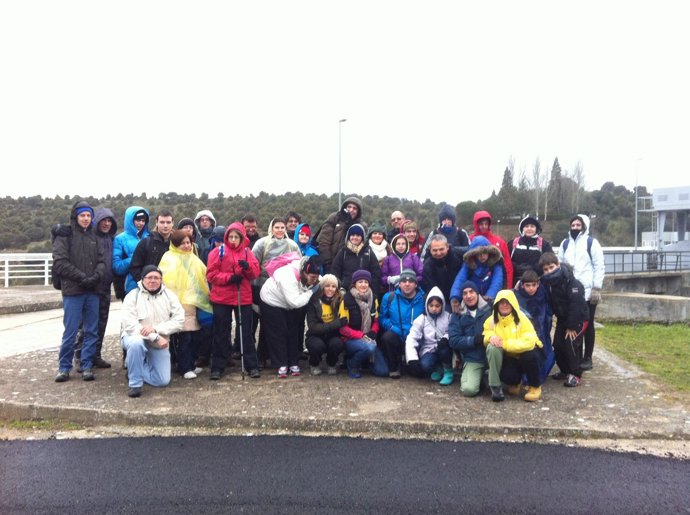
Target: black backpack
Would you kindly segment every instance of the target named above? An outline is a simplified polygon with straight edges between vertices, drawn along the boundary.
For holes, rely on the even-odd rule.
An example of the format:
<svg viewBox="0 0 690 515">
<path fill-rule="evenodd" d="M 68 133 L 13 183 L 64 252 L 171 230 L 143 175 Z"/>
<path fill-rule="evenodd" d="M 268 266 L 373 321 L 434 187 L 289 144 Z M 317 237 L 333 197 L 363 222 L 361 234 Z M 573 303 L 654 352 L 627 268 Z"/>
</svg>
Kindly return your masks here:
<svg viewBox="0 0 690 515">
<path fill-rule="evenodd" d="M 69 243 L 71 247 L 72 233 L 72 227 L 68 224 L 64 224 L 58 223 L 51 226 L 51 244 L 55 242 L 56 237 L 60 236 L 64 236 L 68 237 Z M 53 271 L 51 274 L 51 282 L 54 288 L 61 291 L 61 277 Z"/>
</svg>

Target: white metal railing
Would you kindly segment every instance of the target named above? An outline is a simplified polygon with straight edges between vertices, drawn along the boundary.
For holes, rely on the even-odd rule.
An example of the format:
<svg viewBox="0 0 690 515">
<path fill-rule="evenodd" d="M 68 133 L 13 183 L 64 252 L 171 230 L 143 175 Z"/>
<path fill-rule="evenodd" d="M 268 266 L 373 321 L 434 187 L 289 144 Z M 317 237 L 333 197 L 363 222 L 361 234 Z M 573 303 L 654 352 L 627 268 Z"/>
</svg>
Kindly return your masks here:
<svg viewBox="0 0 690 515">
<path fill-rule="evenodd" d="M 5 288 L 15 285 L 42 284 L 45 286 L 51 285 L 52 261 L 52 253 L 15 253 L 13 254 L 0 254 L 0 272 L 2 275 Z"/>
</svg>

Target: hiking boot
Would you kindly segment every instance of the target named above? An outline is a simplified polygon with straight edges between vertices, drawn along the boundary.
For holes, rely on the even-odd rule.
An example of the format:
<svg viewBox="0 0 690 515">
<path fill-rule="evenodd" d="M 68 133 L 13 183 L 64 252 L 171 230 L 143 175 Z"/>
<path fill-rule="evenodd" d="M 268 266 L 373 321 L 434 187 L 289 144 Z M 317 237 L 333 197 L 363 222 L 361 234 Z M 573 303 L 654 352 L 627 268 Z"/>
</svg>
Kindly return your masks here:
<svg viewBox="0 0 690 515">
<path fill-rule="evenodd" d="M 284 366 L 281 367 L 280 366 L 277 373 L 279 378 L 287 378 L 288 374 L 288 367 Z"/>
<path fill-rule="evenodd" d="M 521 391 L 521 384 L 517 384 L 515 385 L 511 385 L 507 386 L 506 391 L 507 394 L 512 396 L 516 396 L 520 395 Z"/>
<path fill-rule="evenodd" d="M 525 401 L 532 402 L 538 401 L 541 397 L 541 386 L 534 387 L 529 385 L 526 394 L 525 392 L 524 399 Z"/>
<path fill-rule="evenodd" d="M 589 358 L 585 358 L 581 361 L 580 366 L 581 369 L 587 371 L 591 370 L 593 367 L 592 361 L 591 357 Z"/>
<path fill-rule="evenodd" d="M 503 391 L 501 386 L 490 386 L 492 401 L 496 402 L 500 402 L 504 400 L 505 398 Z"/>
<path fill-rule="evenodd" d="M 84 369 L 82 375 L 83 382 L 84 381 L 93 381 L 95 380 L 95 376 L 92 369 L 90 368 L 88 369 Z"/>
<path fill-rule="evenodd" d="M 448 368 L 443 371 L 443 376 L 440 381 L 439 384 L 443 386 L 447 386 L 452 384 L 454 380 L 454 371 L 452 368 Z"/>
<path fill-rule="evenodd" d="M 291 366 L 289 367 L 289 371 L 291 376 L 296 377 L 301 375 L 301 371 L 299 367 L 299 366 L 294 365 L 296 366 Z"/>
<path fill-rule="evenodd" d="M 209 376 L 209 379 L 212 380 L 216 381 L 220 379 L 222 375 L 222 372 L 219 370 L 216 369 L 212 370 Z"/>
<path fill-rule="evenodd" d="M 328 366 L 327 371 L 327 375 L 335 375 L 337 374 L 337 370 L 336 366 Z"/>
<path fill-rule="evenodd" d="M 260 378 L 261 375 L 259 369 L 257 368 L 249 370 L 249 374 L 250 378 Z"/>
<path fill-rule="evenodd" d="M 566 387 L 576 387 L 580 385 L 581 383 L 581 378 L 577 376 L 572 374 L 568 374 L 566 379 L 564 383 L 562 384 Z"/>
<path fill-rule="evenodd" d="M 136 398 L 141 396 L 143 388 L 141 387 L 129 387 L 128 390 L 127 395 L 132 398 Z"/>
<path fill-rule="evenodd" d="M 106 369 L 111 368 L 111 364 L 103 359 L 102 357 L 95 357 L 93 360 L 93 367 L 97 368 Z"/>
<path fill-rule="evenodd" d="M 312 366 L 311 365 L 310 370 L 311 375 L 316 376 L 321 375 L 322 373 L 322 369 L 318 366 Z"/>
<path fill-rule="evenodd" d="M 555 380 L 563 380 L 567 379 L 567 374 L 563 373 L 565 372 L 558 371 L 560 372 L 551 375 L 551 378 Z"/>
<path fill-rule="evenodd" d="M 442 367 L 438 367 L 432 372 L 430 376 L 431 380 L 436 382 L 440 381 L 443 377 L 443 369 Z"/>
<path fill-rule="evenodd" d="M 65 382 L 69 380 L 69 372 L 67 371 L 59 371 L 57 375 L 55 376 L 54 381 L 58 383 L 60 383 Z"/>
</svg>

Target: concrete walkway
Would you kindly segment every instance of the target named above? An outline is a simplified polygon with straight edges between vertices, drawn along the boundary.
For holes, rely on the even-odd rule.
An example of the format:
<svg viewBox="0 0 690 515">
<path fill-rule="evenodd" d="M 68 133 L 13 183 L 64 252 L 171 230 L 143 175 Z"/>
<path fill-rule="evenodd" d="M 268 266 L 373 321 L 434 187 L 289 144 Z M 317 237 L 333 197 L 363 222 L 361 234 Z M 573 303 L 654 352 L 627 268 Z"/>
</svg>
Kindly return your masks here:
<svg viewBox="0 0 690 515">
<path fill-rule="evenodd" d="M 459 391 L 459 380 L 451 387 L 441 387 L 437 383 L 405 377 L 397 381 L 366 376 L 356 381 L 344 375 L 277 379 L 274 370 L 264 370 L 260 379 L 241 379 L 237 365 L 218 382 L 208 380 L 208 369 L 195 380 L 184 380 L 176 374 L 169 388 L 156 389 L 145 386 L 142 398 L 128 399 L 125 371 L 120 368 L 120 350 L 116 333 L 120 302 L 114 301 L 104 355 L 114 368 L 96 371 L 97 380 L 86 384 L 74 371 L 69 382 L 58 385 L 52 381 L 57 369 L 57 353 L 62 330 L 61 310 L 32 311 L 25 292 L 0 291 L 0 308 L 20 301 L 22 313 L 0 316 L 0 419 L 49 419 L 99 427 L 146 427 L 151 435 L 171 430 L 180 432 L 314 434 L 433 439 L 495 439 L 544 442 L 599 441 L 613 447 L 622 441 L 652 442 L 674 444 L 690 455 L 690 412 L 685 401 L 667 396 L 648 376 L 600 348 L 595 351 L 593 371 L 586 373 L 582 386 L 571 390 L 548 378 L 541 401 L 531 404 L 510 396 L 504 403 L 493 403 L 486 392 L 473 399 L 464 398 Z M 45 304 L 47 293 L 36 294 L 37 304 Z M 59 301 L 59 292 L 48 292 Z"/>
</svg>

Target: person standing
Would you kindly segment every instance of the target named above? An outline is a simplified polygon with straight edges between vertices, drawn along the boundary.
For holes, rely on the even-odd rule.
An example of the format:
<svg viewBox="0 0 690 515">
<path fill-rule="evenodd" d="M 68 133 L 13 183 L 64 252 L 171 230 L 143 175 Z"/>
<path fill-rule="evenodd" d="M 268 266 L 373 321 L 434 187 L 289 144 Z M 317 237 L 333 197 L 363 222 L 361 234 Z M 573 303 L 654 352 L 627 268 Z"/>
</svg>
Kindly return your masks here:
<svg viewBox="0 0 690 515">
<path fill-rule="evenodd" d="M 156 220 L 156 230 L 152 232 L 138 243 L 134 251 L 130 264 L 130 271 L 133 280 L 138 282 L 141 278 L 141 274 L 143 267 L 150 264 L 158 266 L 164 253 L 168 251 L 170 245 L 169 240 L 174 227 L 174 220 L 172 212 L 167 209 L 162 209 L 158 214 Z"/>
<path fill-rule="evenodd" d="M 465 252 L 469 246 L 469 236 L 465 230 L 456 226 L 456 216 L 455 211 L 449 204 L 444 204 L 440 210 L 438 215 L 439 223 L 438 227 L 430 232 L 426 240 L 420 256 L 424 261 L 430 257 L 429 247 L 431 238 L 437 234 L 443 234 L 447 239 L 451 249 L 455 249 L 461 254 Z"/>
<path fill-rule="evenodd" d="M 337 254 L 346 245 L 346 236 L 351 226 L 355 224 L 360 224 L 364 230 L 365 235 L 367 231 L 367 224 L 362 221 L 362 201 L 358 198 L 353 196 L 345 199 L 342 204 L 339 211 L 330 214 L 320 228 L 315 238 L 317 242 L 320 255 L 322 259 L 325 271 L 330 272 L 331 264 Z"/>
<path fill-rule="evenodd" d="M 206 209 L 198 212 L 195 217 L 194 222 L 196 229 L 196 237 L 195 242 L 198 248 L 200 257 L 205 265 L 208 260 L 208 255 L 213 248 L 211 243 L 211 239 L 213 236 L 213 231 L 216 225 L 216 221 L 211 211 Z"/>
<path fill-rule="evenodd" d="M 391 213 L 391 227 L 387 234 L 387 241 L 392 242 L 393 237 L 401 233 L 401 227 L 402 223 L 405 218 L 404 214 L 400 211 L 397 210 Z"/>
<path fill-rule="evenodd" d="M 592 370 L 592 357 L 595 344 L 595 334 L 594 319 L 597 305 L 600 301 L 605 273 L 604 253 L 599 241 L 589 234 L 590 222 L 589 217 L 583 214 L 578 214 L 571 219 L 569 235 L 561 242 L 559 253 L 562 262 L 572 266 L 575 278 L 584 286 L 585 299 L 588 305 L 589 313 L 589 321 L 584 336 L 584 354 L 581 366 L 582 370 Z"/>
<path fill-rule="evenodd" d="M 59 383 L 68 381 L 72 367 L 76 338 L 80 325 L 84 326 L 84 338 L 81 355 L 82 380 L 92 382 L 95 378 L 92 368 L 98 339 L 99 301 L 97 289 L 105 272 L 105 266 L 103 252 L 94 233 L 92 223 L 94 216 L 93 208 L 86 201 L 77 201 L 72 208 L 70 218 L 71 235 L 57 235 L 53 243 L 53 274 L 60 276 L 64 310 L 63 321 L 64 328 L 59 355 L 59 369 L 54 381 Z"/>
<path fill-rule="evenodd" d="M 539 269 L 538 263 L 541 256 L 544 252 L 553 252 L 551 243 L 543 239 L 541 235 L 542 229 L 541 224 L 537 218 L 527 214 L 520 222 L 518 228 L 520 235 L 509 241 L 508 246 L 514 270 L 513 283 L 511 287 L 515 286 L 526 271 L 532 270 L 540 277 L 543 271 Z"/>
<path fill-rule="evenodd" d="M 132 277 L 130 269 L 133 255 L 138 243 L 149 235 L 148 225 L 149 223 L 149 212 L 145 208 L 138 206 L 130 206 L 125 211 L 124 217 L 123 232 L 117 235 L 113 241 L 113 252 L 112 261 L 114 274 L 118 276 L 125 276 L 124 290 L 120 295 L 116 290 L 116 295 L 118 299 L 123 300 L 126 294 L 137 287 L 137 281 Z"/>
<path fill-rule="evenodd" d="M 423 273 L 422 288 L 426 291 L 430 291 L 431 287 L 438 286 L 446 300 L 451 298 L 451 288 L 455 279 L 463 264 L 463 258 L 456 250 L 451 248 L 446 238 L 443 234 L 436 234 L 430 238 L 430 244 L 429 248 L 430 258 L 426 259 L 423 264 Z M 459 303 L 451 299 L 451 306 L 455 303 L 453 311 L 459 310 Z M 446 309 L 450 311 L 450 306 L 446 302 Z"/>
</svg>

